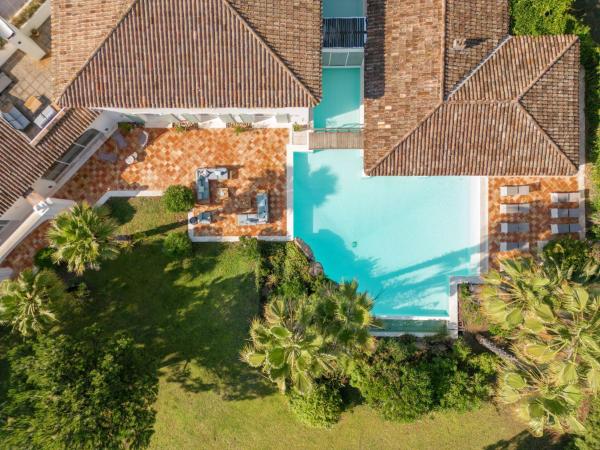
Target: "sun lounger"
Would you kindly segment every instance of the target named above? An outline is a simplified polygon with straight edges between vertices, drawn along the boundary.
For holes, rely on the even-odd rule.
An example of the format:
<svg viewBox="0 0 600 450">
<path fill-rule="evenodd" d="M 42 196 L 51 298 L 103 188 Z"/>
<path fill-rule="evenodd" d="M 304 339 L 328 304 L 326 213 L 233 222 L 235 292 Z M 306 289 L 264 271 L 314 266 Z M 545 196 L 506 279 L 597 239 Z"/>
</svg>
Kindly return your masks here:
<svg viewBox="0 0 600 450">
<path fill-rule="evenodd" d="M 502 222 L 501 225 L 501 233 L 528 233 L 530 229 L 529 223 L 525 222 Z"/>
<path fill-rule="evenodd" d="M 566 202 L 573 203 L 579 202 L 580 199 L 579 192 L 556 192 L 551 194 L 551 203 L 564 203 Z"/>
<path fill-rule="evenodd" d="M 525 214 L 529 213 L 530 209 L 530 203 L 523 203 L 519 204 L 500 204 L 500 214 Z"/>
<path fill-rule="evenodd" d="M 559 234 L 578 233 L 581 231 L 581 227 L 578 223 L 574 223 L 572 224 L 551 224 L 551 231 L 553 235 Z"/>
<path fill-rule="evenodd" d="M 528 195 L 530 190 L 528 185 L 516 185 L 514 186 L 502 186 L 500 189 L 501 197 L 513 196 L 524 195 Z"/>
<path fill-rule="evenodd" d="M 209 173 L 207 169 L 198 169 L 196 173 L 196 189 L 197 197 L 198 201 L 208 201 L 210 198 Z"/>
<path fill-rule="evenodd" d="M 558 218 L 574 218 L 579 217 L 581 212 L 579 208 L 552 208 L 551 211 L 551 218 L 555 219 Z"/>
<path fill-rule="evenodd" d="M 500 251 L 503 252 L 511 251 L 515 250 L 524 251 L 528 251 L 529 249 L 529 242 L 500 242 Z"/>
</svg>

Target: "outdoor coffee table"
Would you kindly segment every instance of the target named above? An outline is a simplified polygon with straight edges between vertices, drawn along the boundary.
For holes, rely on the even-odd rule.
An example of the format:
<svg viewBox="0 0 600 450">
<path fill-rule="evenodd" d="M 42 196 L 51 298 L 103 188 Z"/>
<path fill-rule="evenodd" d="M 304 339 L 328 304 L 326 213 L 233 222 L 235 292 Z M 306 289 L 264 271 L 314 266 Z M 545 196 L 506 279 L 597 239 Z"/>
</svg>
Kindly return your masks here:
<svg viewBox="0 0 600 450">
<path fill-rule="evenodd" d="M 229 192 L 228 188 L 224 187 L 222 187 L 217 189 L 217 199 L 221 201 L 229 198 Z"/>
</svg>

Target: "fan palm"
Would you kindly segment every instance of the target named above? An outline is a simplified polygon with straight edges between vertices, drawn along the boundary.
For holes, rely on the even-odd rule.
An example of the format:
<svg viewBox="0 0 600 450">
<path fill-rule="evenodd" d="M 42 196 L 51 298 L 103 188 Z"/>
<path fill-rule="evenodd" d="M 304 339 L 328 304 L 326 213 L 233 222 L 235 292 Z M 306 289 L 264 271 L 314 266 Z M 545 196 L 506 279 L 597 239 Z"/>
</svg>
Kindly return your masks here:
<svg viewBox="0 0 600 450">
<path fill-rule="evenodd" d="M 347 354 L 362 353 L 369 353 L 375 349 L 375 338 L 368 332 L 374 325 L 374 320 L 371 311 L 374 304 L 372 299 L 365 293 L 358 293 L 358 283 L 354 281 L 344 283 L 338 286 L 328 285 L 319 290 L 313 301 L 314 309 L 312 316 L 317 327 L 322 330 L 334 347 Z"/>
<path fill-rule="evenodd" d="M 507 403 L 515 404 L 520 415 L 526 419 L 533 433 L 539 436 L 545 428 L 560 432 L 578 432 L 582 430 L 578 415 L 584 395 L 597 393 L 600 387 L 600 299 L 589 295 L 587 289 L 553 267 L 536 266 L 532 260 L 518 260 L 507 263 L 508 270 L 503 273 L 496 272 L 486 278 L 487 285 L 483 291 L 483 308 L 492 323 L 505 326 L 508 331 L 516 361 L 507 361 L 500 377 L 500 399 Z"/>
<path fill-rule="evenodd" d="M 74 207 L 71 211 L 63 213 L 55 218 L 48 233 L 48 238 L 50 242 L 50 247 L 54 250 L 53 257 L 54 261 L 58 263 L 65 262 L 69 271 L 81 275 L 87 268 L 98 269 L 102 260 L 113 259 L 118 255 L 118 246 L 111 238 L 117 227 L 116 222 L 108 217 L 108 210 L 102 207 L 91 207 L 85 202 Z"/>
<path fill-rule="evenodd" d="M 56 318 L 52 310 L 54 304 L 66 296 L 65 287 L 61 279 L 53 272 L 49 270 L 43 270 L 36 273 L 29 268 L 20 273 L 16 280 L 7 280 L 0 284 L 0 320 L 12 326 L 13 330 L 28 338 L 47 329 Z"/>
<path fill-rule="evenodd" d="M 305 298 L 291 300 L 278 297 L 266 306 L 264 320 L 257 319 L 252 322 L 250 333 L 252 343 L 241 352 L 241 359 L 253 367 L 261 368 L 264 374 L 279 387 L 282 392 L 286 391 L 289 385 L 303 393 L 310 391 L 314 384 L 314 380 L 333 371 L 336 360 L 335 356 L 327 352 L 324 339 L 315 328 L 309 326 Z"/>
</svg>

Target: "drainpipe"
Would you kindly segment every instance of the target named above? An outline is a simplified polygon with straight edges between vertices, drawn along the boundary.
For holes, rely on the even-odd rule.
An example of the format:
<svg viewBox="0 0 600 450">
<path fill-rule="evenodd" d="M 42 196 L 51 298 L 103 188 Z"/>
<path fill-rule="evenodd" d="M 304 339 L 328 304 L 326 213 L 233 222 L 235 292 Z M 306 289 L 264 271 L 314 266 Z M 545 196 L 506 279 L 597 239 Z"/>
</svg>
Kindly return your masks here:
<svg viewBox="0 0 600 450">
<path fill-rule="evenodd" d="M 26 34 L 3 18 L 0 16 L 0 36 L 13 46 L 22 51 L 31 57 L 37 60 L 41 60 L 47 53 L 32 39 L 26 35 Z"/>
</svg>

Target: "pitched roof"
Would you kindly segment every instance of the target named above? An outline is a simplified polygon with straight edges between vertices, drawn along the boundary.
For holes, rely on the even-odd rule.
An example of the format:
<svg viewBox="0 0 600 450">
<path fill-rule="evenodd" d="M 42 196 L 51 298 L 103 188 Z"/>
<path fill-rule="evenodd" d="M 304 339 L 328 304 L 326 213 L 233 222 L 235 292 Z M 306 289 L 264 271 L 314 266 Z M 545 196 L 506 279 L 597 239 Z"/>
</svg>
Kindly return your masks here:
<svg viewBox="0 0 600 450">
<path fill-rule="evenodd" d="M 255 0 L 251 1 L 229 0 L 132 0 L 120 4 L 131 3 L 125 13 L 99 41 L 74 71 L 75 63 L 66 65 L 59 61 L 57 81 L 70 80 L 62 88 L 59 102 L 64 106 L 85 107 L 148 108 L 302 107 L 315 105 L 320 97 L 321 62 L 320 57 L 321 24 L 320 3 L 309 0 Z M 87 29 L 60 18 L 64 5 L 75 4 L 91 20 L 95 19 L 92 6 L 82 7 L 81 3 L 95 4 L 97 10 L 104 0 L 58 0 L 53 2 L 54 11 L 59 17 L 56 33 L 62 33 L 61 22 L 76 39 L 86 39 Z M 65 52 L 65 42 L 56 42 L 55 59 L 60 60 Z M 109 15 L 106 24 L 113 20 L 114 15 Z M 93 32 L 95 38 L 103 33 Z"/>
<path fill-rule="evenodd" d="M 0 119 L 0 215 L 7 211 L 19 197 L 23 195 L 50 167 L 90 125 L 99 114 L 90 110 L 66 110 L 64 114 L 36 145 L 32 145 L 25 136 Z"/>
<path fill-rule="evenodd" d="M 433 64 L 443 72 L 442 78 L 418 71 L 411 65 L 401 65 L 397 79 L 410 81 L 402 85 L 386 74 L 385 93 L 378 99 L 368 99 L 365 103 L 366 130 L 365 161 L 367 171 L 373 175 L 570 175 L 577 172 L 579 158 L 579 43 L 575 36 L 513 37 L 500 34 L 503 28 L 508 32 L 507 1 L 472 0 L 468 9 L 462 1 L 447 0 L 441 7 L 445 11 L 443 57 Z M 411 89 L 429 80 L 441 89 L 436 104 L 418 121 L 401 113 L 409 104 L 404 105 Z M 380 129 L 369 130 L 382 108 L 373 106 L 383 99 L 387 108 L 387 127 L 405 132 L 396 141 L 377 139 Z M 395 41 L 401 41 L 405 29 L 397 21 L 390 24 L 386 15 L 386 25 L 396 31 Z M 432 97 L 416 99 L 418 104 L 431 105 Z M 365 85 L 371 84 L 372 80 L 366 74 Z M 475 12 L 481 23 L 476 24 Z M 389 5 L 391 0 L 379 0 Z"/>
</svg>

